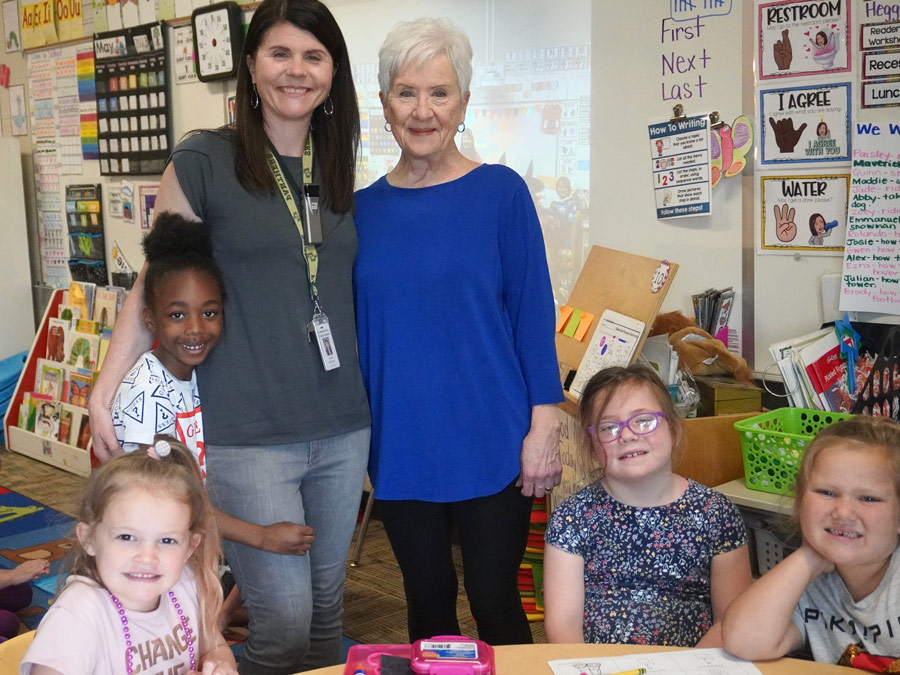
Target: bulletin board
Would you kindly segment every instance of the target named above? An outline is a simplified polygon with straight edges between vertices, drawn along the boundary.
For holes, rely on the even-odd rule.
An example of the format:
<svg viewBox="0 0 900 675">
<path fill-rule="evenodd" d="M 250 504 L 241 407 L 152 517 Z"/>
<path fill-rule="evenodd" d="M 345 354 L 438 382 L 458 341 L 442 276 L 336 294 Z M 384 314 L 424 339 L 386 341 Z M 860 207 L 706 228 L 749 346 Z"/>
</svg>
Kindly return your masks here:
<svg viewBox="0 0 900 675">
<path fill-rule="evenodd" d="M 758 119 L 760 94 L 753 79 L 760 53 L 767 59 L 767 73 L 775 69 L 774 44 L 756 31 L 760 5 L 796 6 L 797 2 L 729 1 L 718 3 L 673 3 L 657 0 L 641 3 L 595 5 L 592 16 L 593 88 L 593 97 L 592 160 L 592 199 L 602 215 L 591 220 L 591 242 L 645 256 L 675 260 L 681 265 L 662 311 L 678 310 L 691 317 L 690 295 L 706 289 L 733 286 L 738 294 L 729 327 L 739 333 L 742 353 L 756 371 L 762 371 L 773 361 L 767 346 L 780 340 L 810 332 L 840 315 L 835 298 L 829 296 L 823 308 L 823 282 L 842 272 L 842 252 L 820 253 L 811 243 L 806 221 L 796 226 L 808 230 L 799 249 L 779 255 L 757 254 L 763 198 L 759 188 L 762 174 L 771 173 L 771 163 L 761 168 L 762 120 Z M 743 113 L 753 122 L 756 140 L 747 167 L 739 177 L 724 179 L 712 190 L 711 215 L 659 222 L 655 217 L 647 167 L 647 124 L 671 116 L 673 103 L 682 103 L 687 116 L 716 110 L 727 124 Z M 886 130 L 900 108 L 861 109 L 859 91 L 861 67 L 858 45 L 861 24 L 900 20 L 900 3 L 896 0 L 846 0 L 837 4 L 849 17 L 849 28 L 836 35 L 837 52 L 831 62 L 819 57 L 803 31 L 792 27 L 794 57 L 789 76 L 761 80 L 759 90 L 802 88 L 807 100 L 818 97 L 826 84 L 831 99 L 825 113 L 829 126 L 829 139 L 798 144 L 811 160 L 827 159 L 828 168 L 815 173 L 842 177 L 831 181 L 832 188 L 845 190 L 850 170 L 848 145 L 856 122 L 880 121 Z M 779 166 L 777 171 L 789 179 L 810 174 L 808 160 Z M 602 39 L 611 24 L 629 40 Z M 773 141 L 766 152 L 767 163 L 779 149 Z M 774 222 L 774 203 L 766 210 Z"/>
</svg>

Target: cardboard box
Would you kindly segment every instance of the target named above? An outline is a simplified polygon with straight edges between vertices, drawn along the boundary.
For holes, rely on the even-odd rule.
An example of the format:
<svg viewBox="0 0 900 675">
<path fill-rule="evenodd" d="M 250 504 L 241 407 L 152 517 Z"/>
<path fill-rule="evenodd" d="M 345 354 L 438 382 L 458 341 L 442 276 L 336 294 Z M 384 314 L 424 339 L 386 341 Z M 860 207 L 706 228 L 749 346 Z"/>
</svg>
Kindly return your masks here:
<svg viewBox="0 0 900 675">
<path fill-rule="evenodd" d="M 701 399 L 698 412 L 700 417 L 717 416 L 726 414 L 760 412 L 762 408 L 762 390 L 755 385 L 739 382 L 731 378 L 723 377 L 695 376 Z"/>
<path fill-rule="evenodd" d="M 674 466 L 674 472 L 710 487 L 713 487 L 744 476 L 744 470 L 739 433 L 734 428 L 734 423 L 757 413 L 736 414 L 685 419 L 685 436 L 682 453 Z M 579 490 L 597 479 L 597 471 L 586 445 L 581 442 L 582 434 L 577 423 L 577 402 L 567 397 L 566 401 L 558 405 L 561 425 L 560 448 L 563 470 L 562 483 L 552 491 L 551 507 L 555 507 L 567 496 Z"/>
</svg>

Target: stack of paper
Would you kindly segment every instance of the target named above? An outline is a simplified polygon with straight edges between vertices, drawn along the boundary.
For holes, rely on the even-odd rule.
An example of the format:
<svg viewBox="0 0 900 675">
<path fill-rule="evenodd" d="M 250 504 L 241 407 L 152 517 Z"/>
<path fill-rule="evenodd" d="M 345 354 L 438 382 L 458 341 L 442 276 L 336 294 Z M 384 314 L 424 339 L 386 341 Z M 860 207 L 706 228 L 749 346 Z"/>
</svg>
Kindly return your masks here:
<svg viewBox="0 0 900 675">
<path fill-rule="evenodd" d="M 664 384 L 668 386 L 678 384 L 678 356 L 669 342 L 669 335 L 663 334 L 647 338 L 638 357 L 639 362 L 649 366 L 658 373 Z"/>
<path fill-rule="evenodd" d="M 623 654 L 616 656 L 575 658 L 551 660 L 548 664 L 554 675 L 604 675 L 610 673 L 646 673 L 652 675 L 761 675 L 761 671 L 751 662 L 739 659 L 730 655 L 721 648 L 715 649 L 688 649 L 677 651 Z"/>
<path fill-rule="evenodd" d="M 847 362 L 842 356 L 837 333 L 832 326 L 808 334 L 770 345 L 770 351 L 783 377 L 786 392 L 792 406 L 834 412 L 849 412 L 852 404 L 852 394 L 849 390 L 847 378 Z"/>
<path fill-rule="evenodd" d="M 728 288 L 719 290 L 712 288 L 692 296 L 692 300 L 696 324 L 712 336 L 727 345 L 729 344 L 727 324 L 734 301 L 735 293 L 732 288 Z"/>
</svg>

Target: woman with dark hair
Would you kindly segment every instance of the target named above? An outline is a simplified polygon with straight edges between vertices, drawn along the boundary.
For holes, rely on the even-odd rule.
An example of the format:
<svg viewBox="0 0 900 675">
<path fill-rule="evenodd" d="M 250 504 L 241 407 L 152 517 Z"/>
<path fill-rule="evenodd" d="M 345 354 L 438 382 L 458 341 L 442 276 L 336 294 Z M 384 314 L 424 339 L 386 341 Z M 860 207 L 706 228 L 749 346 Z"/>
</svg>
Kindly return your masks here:
<svg viewBox="0 0 900 675">
<path fill-rule="evenodd" d="M 245 40 L 243 66 L 238 75 L 235 125 L 190 135 L 176 147 L 162 178 L 155 210 L 176 212 L 211 225 L 214 253 L 225 280 L 228 320 L 217 348 L 197 370 L 203 404 L 209 493 L 213 503 L 228 514 L 262 526 L 260 541 L 225 542 L 225 551 L 249 614 L 251 632 L 240 665 L 240 673 L 290 673 L 339 663 L 345 561 L 355 523 L 368 453 L 370 416 L 357 358 L 351 277 L 357 242 L 353 219 L 354 160 L 359 138 L 358 110 L 346 45 L 333 16 L 319 0 L 266 0 L 256 9 Z M 117 323 L 105 366 L 90 401 L 96 453 L 102 460 L 120 452 L 109 419 L 109 407 L 119 382 L 140 353 L 149 348 L 150 337 L 141 325 L 143 271 Z M 288 523 L 316 535 L 308 556 L 283 554 L 274 540 Z"/>
</svg>

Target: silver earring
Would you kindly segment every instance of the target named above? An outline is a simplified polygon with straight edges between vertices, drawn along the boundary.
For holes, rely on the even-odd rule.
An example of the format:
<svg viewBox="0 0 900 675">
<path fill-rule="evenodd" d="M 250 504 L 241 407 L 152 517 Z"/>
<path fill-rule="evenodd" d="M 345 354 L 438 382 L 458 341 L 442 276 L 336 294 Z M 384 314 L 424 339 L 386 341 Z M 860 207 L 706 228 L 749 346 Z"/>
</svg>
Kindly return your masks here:
<svg viewBox="0 0 900 675">
<path fill-rule="evenodd" d="M 329 95 L 323 105 L 323 113 L 327 116 L 331 116 L 334 112 L 334 107 L 333 102 Z"/>
<path fill-rule="evenodd" d="M 465 123 L 464 122 L 459 125 L 458 126 L 458 133 L 461 133 L 465 131 L 466 127 Z"/>
<path fill-rule="evenodd" d="M 250 101 L 252 109 L 257 109 L 260 104 L 260 99 L 255 82 L 252 85 L 252 91 Z"/>
<path fill-rule="evenodd" d="M 393 130 L 392 129 L 391 126 L 389 122 L 385 122 L 384 126 L 384 130 L 389 133 Z"/>
</svg>

